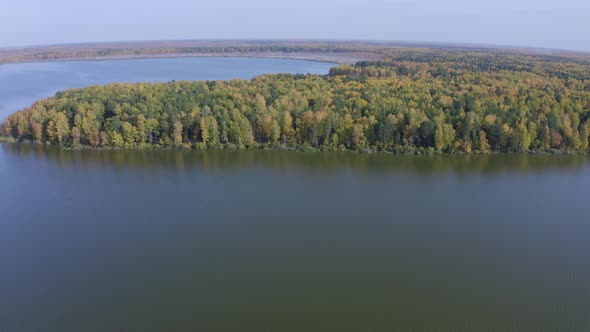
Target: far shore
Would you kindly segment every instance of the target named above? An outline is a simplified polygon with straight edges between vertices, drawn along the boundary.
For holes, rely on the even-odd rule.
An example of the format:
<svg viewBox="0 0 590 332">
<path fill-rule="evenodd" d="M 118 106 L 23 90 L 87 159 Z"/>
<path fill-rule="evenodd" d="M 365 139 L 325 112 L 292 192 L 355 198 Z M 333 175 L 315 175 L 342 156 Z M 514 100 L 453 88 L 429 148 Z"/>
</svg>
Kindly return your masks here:
<svg viewBox="0 0 590 332">
<path fill-rule="evenodd" d="M 4 64 L 44 63 L 47 62 L 100 61 L 130 60 L 153 59 L 193 58 L 249 58 L 297 60 L 326 63 L 331 63 L 335 65 L 342 64 L 353 64 L 360 61 L 370 61 L 375 60 L 375 58 L 355 56 L 303 53 L 294 54 L 292 53 L 227 53 L 221 54 L 203 53 L 201 54 L 158 54 L 150 55 L 146 54 L 128 55 L 104 56 L 80 57 L 70 57 L 59 59 L 33 60 L 29 60 L 10 62 L 0 62 L 0 66 Z"/>
<path fill-rule="evenodd" d="M 200 57 L 240 57 L 293 59 L 344 64 L 351 64 L 361 61 L 375 61 L 382 60 L 385 55 L 381 46 L 368 42 L 300 41 L 283 41 L 261 40 L 256 41 L 238 40 L 233 41 L 227 40 L 181 40 L 175 41 L 113 42 L 35 46 L 0 48 L 0 64 L 11 63 L 21 63 L 67 61 L 91 61 L 135 59 Z"/>
<path fill-rule="evenodd" d="M 434 49 L 485 52 L 492 50 L 502 53 L 509 53 L 554 56 L 586 61 L 590 60 L 587 53 L 570 51 L 541 49 L 462 44 L 446 44 L 407 42 L 345 41 L 281 40 L 171 40 L 165 41 L 108 42 L 12 47 L 0 48 L 0 64 L 75 61 L 96 61 L 138 59 L 214 57 L 270 58 L 302 60 L 340 64 L 353 64 L 364 61 L 380 61 L 385 59 L 391 50 L 410 49 Z"/>
</svg>

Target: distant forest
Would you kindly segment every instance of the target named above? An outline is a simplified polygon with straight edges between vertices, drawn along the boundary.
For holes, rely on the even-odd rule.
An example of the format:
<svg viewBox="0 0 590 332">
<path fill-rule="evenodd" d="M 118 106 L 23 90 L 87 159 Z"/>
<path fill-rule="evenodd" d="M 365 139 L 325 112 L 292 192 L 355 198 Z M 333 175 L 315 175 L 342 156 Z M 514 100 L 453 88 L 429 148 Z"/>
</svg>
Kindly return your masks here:
<svg viewBox="0 0 590 332">
<path fill-rule="evenodd" d="M 353 63 L 364 60 L 379 60 L 383 58 L 387 48 L 394 47 L 376 43 L 362 42 L 273 41 L 258 40 L 254 41 L 188 41 L 161 41 L 100 43 L 4 48 L 0 48 L 0 63 L 8 63 L 95 59 L 116 59 L 139 58 L 214 56 L 237 56 L 280 57 L 315 60 L 321 61 L 344 63 Z"/>
<path fill-rule="evenodd" d="M 404 153 L 469 153 L 566 151 L 584 153 L 589 152 L 590 120 L 590 62 L 584 59 L 483 50 L 466 50 L 397 48 L 382 50 L 384 60 L 333 67 L 328 75 L 263 75 L 252 80 L 119 84 L 89 87 L 61 92 L 11 116 L 0 125 L 0 135 L 17 141 L 54 144 L 66 147 L 80 146 L 141 148 L 158 147 L 195 148 L 262 148 L 334 151 L 347 150 Z"/>
</svg>

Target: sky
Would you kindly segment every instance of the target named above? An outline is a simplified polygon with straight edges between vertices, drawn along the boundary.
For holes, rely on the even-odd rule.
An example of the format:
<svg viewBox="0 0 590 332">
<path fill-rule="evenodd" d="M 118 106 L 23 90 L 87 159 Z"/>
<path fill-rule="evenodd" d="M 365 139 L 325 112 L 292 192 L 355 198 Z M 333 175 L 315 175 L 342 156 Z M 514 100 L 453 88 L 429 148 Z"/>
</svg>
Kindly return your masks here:
<svg viewBox="0 0 590 332">
<path fill-rule="evenodd" d="M 590 51 L 590 0 L 413 0 L 303 0 L 291 1 L 269 0 L 11 0 L 0 0 L 0 47 L 84 42 L 183 39 L 338 39 L 466 43 L 553 48 Z"/>
</svg>

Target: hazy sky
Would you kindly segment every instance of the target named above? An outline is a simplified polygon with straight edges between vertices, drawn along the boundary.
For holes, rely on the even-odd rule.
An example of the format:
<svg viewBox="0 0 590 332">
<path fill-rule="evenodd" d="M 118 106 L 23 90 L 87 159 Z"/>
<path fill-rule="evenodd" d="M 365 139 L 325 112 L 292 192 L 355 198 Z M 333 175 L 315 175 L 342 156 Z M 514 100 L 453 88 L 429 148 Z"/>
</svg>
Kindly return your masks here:
<svg viewBox="0 0 590 332">
<path fill-rule="evenodd" d="M 249 38 L 360 39 L 475 43 L 574 49 L 590 51 L 590 0 L 414 0 L 300 0 L 296 1 L 264 0 L 10 0 L 0 0 L 0 46 L 10 46 L 95 41 L 181 39 L 238 39 Z"/>
</svg>

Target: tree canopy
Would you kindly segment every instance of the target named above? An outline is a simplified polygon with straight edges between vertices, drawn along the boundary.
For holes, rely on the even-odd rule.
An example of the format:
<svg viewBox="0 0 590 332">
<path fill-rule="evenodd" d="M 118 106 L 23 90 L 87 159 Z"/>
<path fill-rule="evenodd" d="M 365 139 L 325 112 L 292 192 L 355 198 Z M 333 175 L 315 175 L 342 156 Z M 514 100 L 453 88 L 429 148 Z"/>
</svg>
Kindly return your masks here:
<svg viewBox="0 0 590 332">
<path fill-rule="evenodd" d="M 62 146 L 125 147 L 163 146 L 193 148 L 216 147 L 268 147 L 328 150 L 361 150 L 403 152 L 489 152 L 561 150 L 588 152 L 590 129 L 590 65 L 583 60 L 481 51 L 407 50 L 388 50 L 387 59 L 379 62 L 364 62 L 332 68 L 329 75 L 264 75 L 251 80 L 118 84 L 67 90 L 12 115 L 0 125 L 0 134 L 22 141 L 57 144 Z"/>
</svg>

